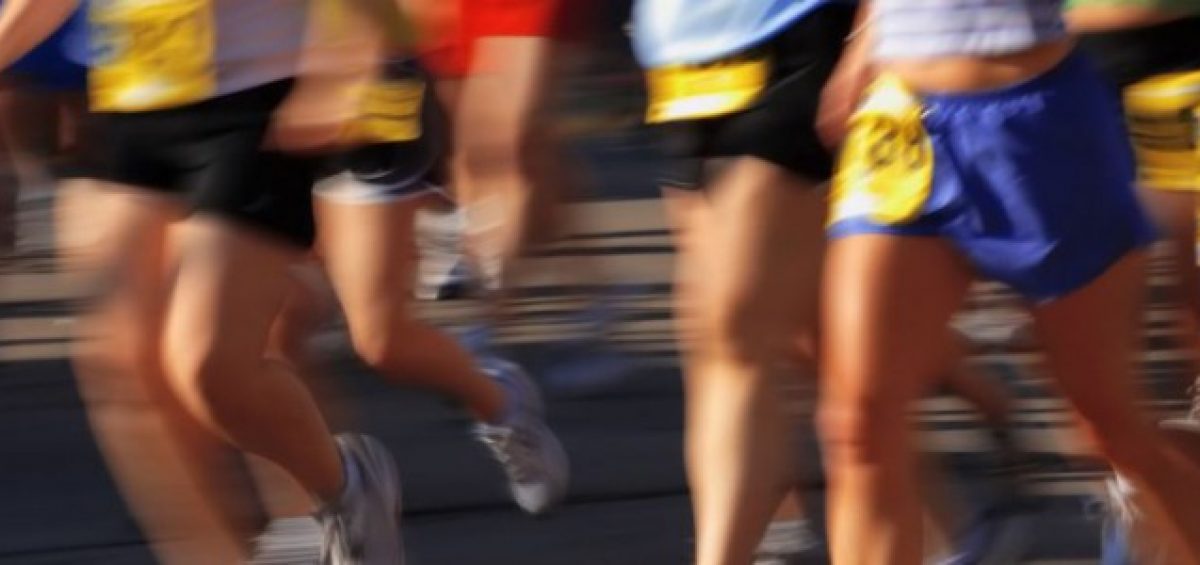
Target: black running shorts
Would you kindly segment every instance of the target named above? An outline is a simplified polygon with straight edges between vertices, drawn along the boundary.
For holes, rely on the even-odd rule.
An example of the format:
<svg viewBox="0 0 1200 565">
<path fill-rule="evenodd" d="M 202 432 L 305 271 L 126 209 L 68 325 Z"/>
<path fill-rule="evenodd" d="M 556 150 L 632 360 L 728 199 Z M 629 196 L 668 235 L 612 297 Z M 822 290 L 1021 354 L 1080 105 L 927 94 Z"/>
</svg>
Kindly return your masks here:
<svg viewBox="0 0 1200 565">
<path fill-rule="evenodd" d="M 1158 75 L 1200 69 L 1200 14 L 1156 25 L 1130 29 L 1080 34 L 1079 44 L 1083 51 L 1093 58 L 1102 71 L 1121 88 Z"/>
<path fill-rule="evenodd" d="M 264 149 L 264 140 L 274 112 L 292 90 L 293 80 L 283 80 L 182 107 L 156 111 L 129 113 L 97 113 L 90 116 L 90 136 L 103 136 L 87 143 L 86 177 L 167 193 L 185 200 L 190 212 L 225 217 L 299 247 L 311 247 L 315 234 L 311 191 L 321 158 L 288 154 Z"/>
<path fill-rule="evenodd" d="M 327 162 L 316 192 L 325 198 L 346 203 L 375 203 L 397 201 L 433 192 L 445 195 L 445 183 L 450 130 L 447 114 L 439 102 L 430 76 L 411 59 L 403 59 L 388 63 L 382 82 L 395 88 L 403 86 L 420 93 L 410 108 L 408 104 L 398 104 L 389 109 L 388 104 L 363 110 L 370 118 L 383 120 L 385 125 L 404 124 L 414 126 L 412 132 L 399 140 L 366 142 L 344 152 Z"/>
<path fill-rule="evenodd" d="M 1116 85 L 1121 87 L 1127 125 L 1138 163 L 1138 182 L 1141 187 L 1159 190 L 1195 192 L 1200 189 L 1200 154 L 1197 150 L 1197 142 L 1200 138 L 1200 40 L 1200 16 L 1192 16 L 1152 26 L 1083 35 L 1080 42 Z"/>
<path fill-rule="evenodd" d="M 812 181 L 824 181 L 831 177 L 834 159 L 830 150 L 821 141 L 814 127 L 822 90 L 839 59 L 855 16 L 855 6 L 830 4 L 801 19 L 766 43 L 752 49 L 764 51 L 772 65 L 767 87 L 753 105 L 744 111 L 714 118 L 657 124 L 665 159 L 659 178 L 660 185 L 678 188 L 701 188 L 705 183 L 705 160 L 710 158 L 751 156 L 765 160 Z"/>
</svg>

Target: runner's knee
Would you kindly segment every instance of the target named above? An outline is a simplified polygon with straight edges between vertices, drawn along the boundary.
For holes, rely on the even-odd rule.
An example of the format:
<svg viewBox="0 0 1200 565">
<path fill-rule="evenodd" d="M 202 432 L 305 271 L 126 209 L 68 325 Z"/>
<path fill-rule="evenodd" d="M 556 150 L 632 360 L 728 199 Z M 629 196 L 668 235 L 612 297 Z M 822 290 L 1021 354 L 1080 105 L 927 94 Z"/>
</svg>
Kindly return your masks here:
<svg viewBox="0 0 1200 565">
<path fill-rule="evenodd" d="M 140 405 L 154 401 L 167 391 L 158 369 L 159 359 L 154 350 L 154 344 L 148 341 L 120 335 L 114 332 L 85 339 L 76 345 L 74 360 L 82 400 L 89 406 L 104 405 Z"/>
<path fill-rule="evenodd" d="M 796 339 L 797 328 L 791 325 L 756 294 L 749 291 L 740 291 L 700 307 L 709 312 L 701 315 L 700 339 L 705 341 L 717 355 L 739 363 L 761 363 L 786 360 L 794 357 L 796 350 Z"/>
<path fill-rule="evenodd" d="M 874 392 L 865 392 L 842 399 L 823 401 L 818 411 L 818 429 L 828 456 L 831 460 L 845 464 L 877 464 L 890 460 L 910 449 L 898 436 L 909 425 L 906 406 L 887 395 Z"/>
<path fill-rule="evenodd" d="M 496 175 L 518 170 L 522 166 L 523 148 L 528 144 L 527 135 L 519 131 L 498 131 L 490 133 L 477 132 L 473 135 L 467 136 L 461 141 L 459 157 L 464 168 L 473 175 Z"/>
<path fill-rule="evenodd" d="M 369 316 L 351 322 L 351 341 L 356 353 L 362 361 L 374 370 L 400 375 L 409 374 L 413 371 L 420 371 L 424 352 L 418 350 L 419 340 L 413 338 L 424 329 L 420 322 L 392 314 L 388 315 Z"/>
<path fill-rule="evenodd" d="M 219 335 L 203 336 L 200 332 L 184 335 L 179 332 L 168 331 L 164 351 L 164 365 L 168 379 L 177 394 L 203 402 L 218 395 L 218 391 L 231 384 L 230 380 L 252 375 L 259 368 L 246 366 L 263 359 L 267 352 L 261 351 L 256 354 L 248 354 L 245 345 L 236 343 L 233 339 Z"/>
</svg>

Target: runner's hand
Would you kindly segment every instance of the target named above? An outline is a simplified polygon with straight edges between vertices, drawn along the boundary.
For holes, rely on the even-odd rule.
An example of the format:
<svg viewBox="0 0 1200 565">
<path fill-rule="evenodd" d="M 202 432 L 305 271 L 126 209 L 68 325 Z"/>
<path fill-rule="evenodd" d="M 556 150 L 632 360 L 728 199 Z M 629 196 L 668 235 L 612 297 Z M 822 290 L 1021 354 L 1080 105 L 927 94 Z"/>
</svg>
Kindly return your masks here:
<svg viewBox="0 0 1200 565">
<path fill-rule="evenodd" d="M 819 138 L 831 149 L 837 149 L 845 139 L 848 123 L 859 103 L 863 93 L 873 78 L 873 72 L 867 62 L 850 59 L 843 59 L 826 84 L 822 92 L 815 125 Z"/>
<path fill-rule="evenodd" d="M 874 78 L 875 70 L 871 62 L 870 51 L 874 43 L 874 35 L 871 23 L 871 2 L 860 3 L 854 29 L 847 38 L 847 42 L 837 66 L 823 89 L 816 119 L 816 130 L 822 141 L 832 150 L 839 148 L 847 135 L 848 123 L 859 103 L 864 92 Z"/>
<path fill-rule="evenodd" d="M 349 114 L 329 99 L 297 90 L 277 109 L 265 142 L 266 148 L 291 153 L 325 153 L 337 149 L 342 142 Z"/>
</svg>

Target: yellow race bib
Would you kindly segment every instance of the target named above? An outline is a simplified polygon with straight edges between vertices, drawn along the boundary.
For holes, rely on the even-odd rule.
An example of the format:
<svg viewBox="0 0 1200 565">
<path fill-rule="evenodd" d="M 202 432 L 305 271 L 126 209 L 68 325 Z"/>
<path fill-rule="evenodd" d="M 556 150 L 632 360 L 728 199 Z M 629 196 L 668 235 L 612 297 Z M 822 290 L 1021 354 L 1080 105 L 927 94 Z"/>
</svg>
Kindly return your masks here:
<svg viewBox="0 0 1200 565">
<path fill-rule="evenodd" d="M 752 105 L 766 88 L 770 72 L 770 63 L 766 57 L 761 55 L 720 61 L 702 65 L 674 65 L 650 70 L 647 74 L 649 102 L 646 120 L 649 124 L 716 117 L 744 110 Z"/>
<path fill-rule="evenodd" d="M 95 58 L 89 78 L 92 108 L 99 111 L 136 112 L 174 107 L 199 102 L 212 96 L 216 90 L 216 76 L 214 67 L 214 22 L 210 0 L 93 0 L 90 12 Z"/>
<path fill-rule="evenodd" d="M 423 80 L 414 77 L 410 78 L 383 80 L 369 86 L 362 96 L 358 118 L 351 122 L 345 136 L 347 141 L 353 143 L 391 143 L 418 140 L 422 134 L 421 112 L 426 86 Z"/>
<path fill-rule="evenodd" d="M 1200 71 L 1188 71 L 1155 76 L 1127 87 L 1124 92 L 1125 111 L 1129 130 L 1138 159 L 1139 182 L 1142 186 L 1159 190 L 1200 191 Z"/>
<path fill-rule="evenodd" d="M 874 222 L 889 224 L 902 223 L 917 217 L 930 195 L 933 173 L 933 152 L 930 140 L 922 122 L 922 107 L 919 99 L 894 77 L 882 76 L 872 85 L 863 103 L 850 120 L 849 131 L 832 184 L 830 224 L 852 217 L 868 216 Z"/>
</svg>

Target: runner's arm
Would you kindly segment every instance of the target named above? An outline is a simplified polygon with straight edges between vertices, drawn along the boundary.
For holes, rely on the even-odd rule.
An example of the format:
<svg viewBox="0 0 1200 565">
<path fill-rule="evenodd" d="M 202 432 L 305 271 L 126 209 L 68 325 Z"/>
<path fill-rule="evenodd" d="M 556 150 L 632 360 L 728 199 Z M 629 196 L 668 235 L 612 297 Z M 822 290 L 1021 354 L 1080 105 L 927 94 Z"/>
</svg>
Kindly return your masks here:
<svg viewBox="0 0 1200 565">
<path fill-rule="evenodd" d="M 299 62 L 295 85 L 287 100 L 277 111 L 268 143 L 278 149 L 297 152 L 328 151 L 340 143 L 345 124 L 357 115 L 359 97 L 362 91 L 376 75 L 382 61 L 383 37 L 358 0 L 318 0 L 312 3 L 309 24 Z"/>
<path fill-rule="evenodd" d="M 872 64 L 870 55 L 875 39 L 873 20 L 871 13 L 872 3 L 865 1 L 860 3 L 852 32 L 846 39 L 846 44 L 839 62 L 823 90 L 816 127 L 823 141 L 831 148 L 839 147 L 844 138 L 848 121 L 858 105 L 863 92 L 873 79 L 876 71 Z"/>
<path fill-rule="evenodd" d="M 48 37 L 62 25 L 79 5 L 79 0 L 6 0 L 0 7 L 0 69 L 5 69 L 22 57 Z"/>
</svg>

